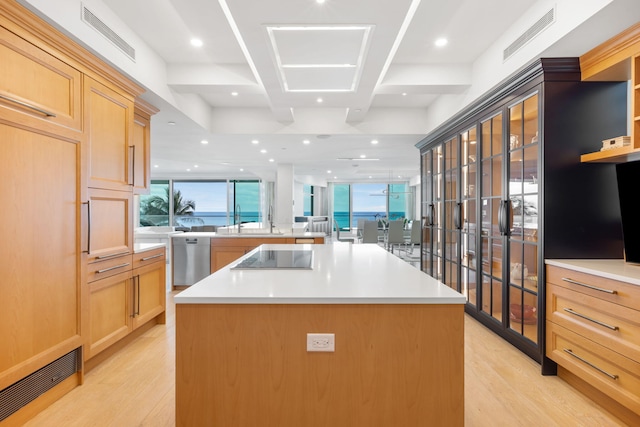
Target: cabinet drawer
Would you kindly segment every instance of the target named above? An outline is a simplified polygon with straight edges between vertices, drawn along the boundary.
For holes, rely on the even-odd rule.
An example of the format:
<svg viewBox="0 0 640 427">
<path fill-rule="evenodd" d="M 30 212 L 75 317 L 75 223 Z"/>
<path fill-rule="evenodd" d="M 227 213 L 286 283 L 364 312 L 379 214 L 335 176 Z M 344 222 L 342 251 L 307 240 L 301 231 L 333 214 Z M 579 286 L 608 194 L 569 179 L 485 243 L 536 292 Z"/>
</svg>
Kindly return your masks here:
<svg viewBox="0 0 640 427">
<path fill-rule="evenodd" d="M 131 255 L 123 255 L 88 264 L 87 281 L 90 282 L 115 275 L 132 269 L 132 259 Z"/>
<path fill-rule="evenodd" d="M 547 266 L 547 282 L 559 286 L 563 287 L 620 305 L 638 310 L 640 310 L 640 286 L 630 284 L 577 271 L 554 266 Z"/>
<path fill-rule="evenodd" d="M 0 88 L 0 109 L 13 120 L 37 128 L 47 127 L 50 123 L 80 131 L 82 122 L 81 107 L 81 73 L 68 65 L 0 26 Z"/>
<path fill-rule="evenodd" d="M 568 370 L 589 383 L 594 387 L 633 411 L 640 414 L 640 363 L 635 362 L 630 359 L 560 326 L 548 321 L 547 326 L 547 356 Z"/>
<path fill-rule="evenodd" d="M 547 320 L 551 321 L 630 358 L 640 362 L 640 315 L 638 311 L 559 286 L 548 284 L 547 291 Z"/>
<path fill-rule="evenodd" d="M 142 252 L 134 253 L 133 256 L 133 268 L 136 268 L 147 265 L 157 262 L 165 262 L 165 247 L 155 249 Z"/>
</svg>

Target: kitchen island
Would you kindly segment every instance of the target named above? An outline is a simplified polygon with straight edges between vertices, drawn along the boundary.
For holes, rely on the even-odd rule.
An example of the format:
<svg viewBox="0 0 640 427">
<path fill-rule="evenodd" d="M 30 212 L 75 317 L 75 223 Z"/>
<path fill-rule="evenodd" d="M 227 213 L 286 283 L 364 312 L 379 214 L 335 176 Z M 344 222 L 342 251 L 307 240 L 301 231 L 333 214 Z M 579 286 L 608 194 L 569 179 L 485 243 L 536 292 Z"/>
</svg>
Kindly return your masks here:
<svg viewBox="0 0 640 427">
<path fill-rule="evenodd" d="M 375 245 L 336 244 L 326 245 L 263 245 L 184 291 L 176 296 L 176 425 L 277 426 L 462 426 L 464 421 L 464 309 L 465 297 Z M 234 268 L 259 252 L 267 250 L 290 251 L 312 250 L 311 268 Z M 316 340 L 307 334 L 331 334 L 334 351 L 327 351 L 325 335 Z M 307 351 L 309 339 L 315 351 Z"/>
</svg>

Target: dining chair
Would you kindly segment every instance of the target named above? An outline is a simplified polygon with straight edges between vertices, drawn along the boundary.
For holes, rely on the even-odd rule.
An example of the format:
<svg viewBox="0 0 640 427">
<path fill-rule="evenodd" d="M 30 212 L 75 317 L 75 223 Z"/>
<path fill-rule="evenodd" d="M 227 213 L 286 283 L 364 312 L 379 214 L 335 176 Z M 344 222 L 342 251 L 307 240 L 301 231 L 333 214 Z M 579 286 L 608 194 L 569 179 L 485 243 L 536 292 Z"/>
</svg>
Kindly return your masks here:
<svg viewBox="0 0 640 427">
<path fill-rule="evenodd" d="M 394 246 L 398 246 L 399 250 L 401 245 L 405 244 L 404 231 L 404 220 L 395 220 L 389 222 L 388 230 L 387 235 L 387 250 L 389 250 L 393 253 Z"/>
<path fill-rule="evenodd" d="M 357 237 L 358 241 L 362 241 L 363 237 L 363 232 L 364 228 L 365 220 L 364 218 L 358 218 L 357 221 Z"/>
<path fill-rule="evenodd" d="M 378 244 L 378 226 L 377 221 L 364 221 L 362 239 L 362 243 L 373 243 Z"/>
<path fill-rule="evenodd" d="M 336 240 L 340 242 L 343 242 L 354 243 L 354 242 L 356 238 L 353 236 L 341 236 L 341 232 L 337 220 L 333 220 L 336 233 Z"/>
<path fill-rule="evenodd" d="M 404 246 L 406 256 L 412 256 L 415 245 L 420 245 L 422 240 L 422 229 L 420 220 L 413 220 L 411 223 L 411 229 L 409 239 L 405 238 Z"/>
</svg>

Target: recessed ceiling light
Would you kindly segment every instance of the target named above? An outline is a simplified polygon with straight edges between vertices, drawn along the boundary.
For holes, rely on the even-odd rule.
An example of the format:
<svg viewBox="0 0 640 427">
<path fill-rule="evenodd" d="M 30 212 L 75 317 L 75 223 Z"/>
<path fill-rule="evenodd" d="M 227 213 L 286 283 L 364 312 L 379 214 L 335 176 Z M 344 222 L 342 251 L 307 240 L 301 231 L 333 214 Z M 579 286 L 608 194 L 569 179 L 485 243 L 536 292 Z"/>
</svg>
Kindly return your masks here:
<svg viewBox="0 0 640 427">
<path fill-rule="evenodd" d="M 245 170 L 242 168 L 238 169 L 242 172 Z"/>
<path fill-rule="evenodd" d="M 209 143 L 208 142 L 207 140 L 201 140 L 201 144 L 205 145 Z"/>
<path fill-rule="evenodd" d="M 231 95 L 235 97 L 236 96 L 238 96 L 238 92 L 234 92 L 236 91 L 232 92 L 231 91 Z"/>
<path fill-rule="evenodd" d="M 195 38 L 192 38 L 190 42 L 192 46 L 196 47 L 200 47 L 203 46 L 203 41 L 199 39 Z"/>
<path fill-rule="evenodd" d="M 327 170 L 327 172 L 329 175 L 332 171 L 331 170 Z"/>
<path fill-rule="evenodd" d="M 324 4 L 326 0 L 316 0 L 316 3 L 320 4 Z"/>
<path fill-rule="evenodd" d="M 321 98 L 317 98 L 317 103 L 322 103 L 323 101 L 323 99 Z"/>
<path fill-rule="evenodd" d="M 185 170 L 188 172 L 189 172 L 192 170 L 189 168 Z"/>
<path fill-rule="evenodd" d="M 361 154 L 360 157 L 362 159 L 366 158 L 366 155 L 365 154 Z"/>
<path fill-rule="evenodd" d="M 198 168 L 198 165 L 194 165 L 194 168 Z"/>
<path fill-rule="evenodd" d="M 371 144 L 374 145 L 378 144 L 379 141 L 375 139 L 373 139 L 372 141 L 371 139 Z"/>
<path fill-rule="evenodd" d="M 367 177 L 370 179 L 372 179 L 372 176 Z"/>
<path fill-rule="evenodd" d="M 435 40 L 434 44 L 438 47 L 443 47 L 447 45 L 448 44 L 448 40 L 445 38 L 439 38 Z"/>
<path fill-rule="evenodd" d="M 160 166 L 156 164 L 155 166 L 154 164 L 154 168 L 158 168 Z"/>
<path fill-rule="evenodd" d="M 310 144 L 310 140 L 306 139 L 304 141 L 303 139 L 303 144 L 307 145 Z"/>
<path fill-rule="evenodd" d="M 274 160 L 275 159 L 271 158 L 270 157 L 269 162 L 274 162 Z"/>
<path fill-rule="evenodd" d="M 260 152 L 264 154 L 268 152 L 267 151 L 266 149 L 261 149 Z"/>
<path fill-rule="evenodd" d="M 408 93 L 404 92 L 403 91 L 402 96 L 407 96 L 407 94 Z"/>
<path fill-rule="evenodd" d="M 259 141 L 255 139 L 251 141 L 253 145 L 254 144 L 259 144 Z"/>
</svg>

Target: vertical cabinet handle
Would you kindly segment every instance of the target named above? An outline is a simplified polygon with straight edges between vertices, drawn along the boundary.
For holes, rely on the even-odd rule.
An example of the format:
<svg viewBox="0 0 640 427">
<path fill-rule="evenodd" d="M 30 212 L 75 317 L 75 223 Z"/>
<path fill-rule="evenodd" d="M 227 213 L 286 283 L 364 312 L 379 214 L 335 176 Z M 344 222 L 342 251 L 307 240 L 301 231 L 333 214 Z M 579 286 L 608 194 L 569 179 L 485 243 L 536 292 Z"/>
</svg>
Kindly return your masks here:
<svg viewBox="0 0 640 427">
<path fill-rule="evenodd" d="M 91 202 L 90 200 L 86 202 L 81 203 L 87 205 L 87 246 L 86 251 L 82 251 L 85 253 L 90 253 L 90 249 L 91 245 L 90 243 L 91 239 Z"/>
<path fill-rule="evenodd" d="M 132 297 L 133 301 L 132 306 L 132 312 L 131 317 L 134 318 L 140 314 L 140 284 L 139 279 L 140 281 L 139 275 L 137 275 L 132 277 Z"/>
<path fill-rule="evenodd" d="M 132 186 L 135 185 L 135 145 L 131 146 L 129 146 L 130 153 L 129 168 L 130 171 L 128 179 L 128 184 Z"/>
<path fill-rule="evenodd" d="M 462 209 L 462 203 L 457 203 L 455 208 L 454 211 L 454 227 L 459 230 L 462 229 L 462 214 L 463 216 Z"/>
<path fill-rule="evenodd" d="M 510 202 L 507 200 L 502 200 L 498 212 L 498 222 L 499 230 L 502 235 L 508 235 L 510 228 L 510 223 L 509 219 L 510 215 Z"/>
</svg>

